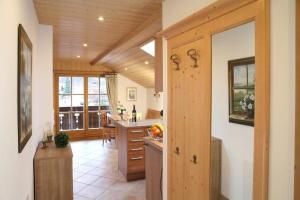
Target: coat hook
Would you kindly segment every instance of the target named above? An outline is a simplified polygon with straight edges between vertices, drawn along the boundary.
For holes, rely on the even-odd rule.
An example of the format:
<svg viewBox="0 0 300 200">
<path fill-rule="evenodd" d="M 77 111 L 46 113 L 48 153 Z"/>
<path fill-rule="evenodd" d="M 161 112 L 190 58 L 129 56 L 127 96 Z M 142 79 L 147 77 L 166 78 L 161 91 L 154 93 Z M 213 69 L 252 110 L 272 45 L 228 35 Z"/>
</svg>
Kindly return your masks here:
<svg viewBox="0 0 300 200">
<path fill-rule="evenodd" d="M 172 62 L 176 64 L 176 66 L 175 70 L 180 70 L 179 66 L 180 62 L 180 59 L 178 55 L 177 54 L 173 54 L 172 56 L 171 54 L 170 60 L 171 58 Z"/>
<path fill-rule="evenodd" d="M 192 65 L 190 66 L 194 68 L 198 67 L 197 62 L 198 58 L 198 54 L 196 49 L 191 49 L 187 51 L 187 55 L 190 56 L 193 61 L 194 61 L 194 65 Z"/>
<path fill-rule="evenodd" d="M 179 155 L 179 147 L 176 147 L 175 151 L 173 152 L 178 155 Z"/>
<path fill-rule="evenodd" d="M 191 160 L 189 160 L 195 164 L 197 164 L 197 156 L 195 155 L 193 155 L 193 159 Z"/>
</svg>

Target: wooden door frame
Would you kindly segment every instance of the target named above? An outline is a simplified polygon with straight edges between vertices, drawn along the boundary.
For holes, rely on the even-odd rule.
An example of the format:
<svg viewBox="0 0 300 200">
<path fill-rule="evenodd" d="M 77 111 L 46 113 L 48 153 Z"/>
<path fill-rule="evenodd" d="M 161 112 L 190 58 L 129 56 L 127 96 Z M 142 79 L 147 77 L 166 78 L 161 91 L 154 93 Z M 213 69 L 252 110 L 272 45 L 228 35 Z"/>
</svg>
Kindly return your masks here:
<svg viewBox="0 0 300 200">
<path fill-rule="evenodd" d="M 296 35 L 295 33 L 296 39 L 296 74 L 295 81 L 296 79 L 295 85 L 296 89 L 295 110 L 295 162 L 294 181 L 294 200 L 296 200 L 300 199 L 300 189 L 299 191 L 300 183 L 300 102 L 300 51 L 300 1 L 296 0 Z"/>
<path fill-rule="evenodd" d="M 84 77 L 84 98 L 85 102 L 84 111 L 84 130 L 78 130 L 64 131 L 69 134 L 70 138 L 70 139 L 74 140 L 81 139 L 86 139 L 101 138 L 102 136 L 103 129 L 102 128 L 96 129 L 88 129 L 88 115 L 86 103 L 87 103 L 87 95 L 89 94 L 85 93 L 88 91 L 86 77 L 90 77 L 95 76 L 99 77 L 105 74 L 105 72 L 91 72 L 79 71 L 77 72 L 63 71 L 59 70 L 61 71 L 54 71 L 53 82 L 53 89 L 54 95 L 53 93 L 54 111 L 54 129 L 57 134 L 59 131 L 58 104 L 58 77 L 61 76 L 80 76 Z M 79 136 L 78 133 L 82 133 Z"/>
<path fill-rule="evenodd" d="M 215 34 L 249 22 L 254 21 L 256 26 L 255 33 L 256 80 L 256 85 L 260 87 L 255 87 L 256 99 L 256 110 L 261 111 L 255 113 L 254 142 L 254 155 L 253 188 L 253 199 L 258 200 L 263 200 L 268 199 L 268 185 L 269 163 L 269 149 L 270 103 L 270 72 L 269 57 L 270 47 L 269 42 L 270 38 L 269 27 L 269 16 L 270 9 L 269 4 L 269 0 L 219 0 L 176 24 L 166 29 L 159 34 L 163 35 L 168 41 L 168 56 L 169 58 L 171 49 L 182 44 L 192 42 L 197 37 L 201 37 L 207 34 L 211 37 Z M 172 130 L 172 122 L 168 119 L 168 128 Z M 172 101 L 168 97 L 168 106 L 172 106 Z M 171 88 L 169 83 L 168 88 L 169 95 L 172 92 Z M 171 109 L 168 109 L 168 116 L 171 116 L 172 113 Z M 169 154 L 173 151 L 168 144 L 168 150 Z M 168 83 L 172 80 L 169 78 Z"/>
</svg>

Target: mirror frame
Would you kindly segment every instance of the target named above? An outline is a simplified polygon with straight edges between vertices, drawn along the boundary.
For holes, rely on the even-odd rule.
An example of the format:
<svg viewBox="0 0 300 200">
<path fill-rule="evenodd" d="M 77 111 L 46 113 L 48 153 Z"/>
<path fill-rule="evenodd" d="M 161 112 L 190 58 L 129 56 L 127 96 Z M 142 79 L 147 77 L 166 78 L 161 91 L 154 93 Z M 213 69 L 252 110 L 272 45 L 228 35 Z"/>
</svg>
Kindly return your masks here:
<svg viewBox="0 0 300 200">
<path fill-rule="evenodd" d="M 260 87 L 255 87 L 256 101 L 256 109 L 260 112 L 255 112 L 254 145 L 253 188 L 253 199 L 258 200 L 263 200 L 268 199 L 269 165 L 269 149 L 270 115 L 270 52 L 270 35 L 269 30 L 270 22 L 270 9 L 269 0 L 220 0 L 216 2 L 164 30 L 158 34 L 163 36 L 167 40 L 168 48 L 168 53 L 172 49 L 185 43 L 192 42 L 202 37 L 210 37 L 211 42 L 213 35 L 249 22 L 255 21 L 255 47 L 256 69 L 256 85 Z M 210 56 L 210 67 L 212 67 L 211 58 L 211 47 L 206 54 Z M 169 116 L 170 110 L 167 111 Z M 168 120 L 168 125 L 171 123 Z"/>
</svg>

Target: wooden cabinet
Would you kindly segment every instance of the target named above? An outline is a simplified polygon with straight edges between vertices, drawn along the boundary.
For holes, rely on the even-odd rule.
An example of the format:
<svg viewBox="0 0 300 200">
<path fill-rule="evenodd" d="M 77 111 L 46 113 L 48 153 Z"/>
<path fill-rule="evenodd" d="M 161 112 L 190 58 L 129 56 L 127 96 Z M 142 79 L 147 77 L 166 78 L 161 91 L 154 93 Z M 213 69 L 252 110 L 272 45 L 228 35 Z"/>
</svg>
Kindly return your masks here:
<svg viewBox="0 0 300 200">
<path fill-rule="evenodd" d="M 162 149 L 160 150 L 161 149 L 155 147 L 150 143 L 146 143 L 145 145 L 145 149 L 146 163 L 145 161 L 146 167 L 146 199 L 149 200 L 162 200 L 162 175 L 163 171 L 162 164 L 163 166 L 162 159 Z"/>
<path fill-rule="evenodd" d="M 127 128 L 123 126 L 119 126 L 118 129 L 120 133 L 119 150 L 119 168 L 122 173 L 126 178 L 129 181 L 140 179 L 145 177 L 145 159 L 144 144 L 143 137 L 145 136 L 146 130 L 147 127 L 129 128 Z"/>
<path fill-rule="evenodd" d="M 163 49 L 162 40 L 162 36 L 158 36 L 155 40 L 155 92 L 162 92 L 163 90 Z"/>
<path fill-rule="evenodd" d="M 56 148 L 54 143 L 50 143 L 48 148 L 42 149 L 42 145 L 39 145 L 36 153 L 34 159 L 34 171 L 35 193 L 35 200 L 73 200 L 73 186 L 72 163 L 72 158 L 73 156 L 70 144 L 65 148 Z"/>
</svg>

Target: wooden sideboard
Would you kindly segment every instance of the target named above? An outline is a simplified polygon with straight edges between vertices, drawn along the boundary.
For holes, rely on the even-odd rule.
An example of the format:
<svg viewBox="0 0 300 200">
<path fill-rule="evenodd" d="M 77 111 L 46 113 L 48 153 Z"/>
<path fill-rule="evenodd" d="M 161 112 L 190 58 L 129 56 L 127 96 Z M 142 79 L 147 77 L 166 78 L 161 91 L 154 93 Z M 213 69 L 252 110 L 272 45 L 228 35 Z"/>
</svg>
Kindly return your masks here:
<svg viewBox="0 0 300 200">
<path fill-rule="evenodd" d="M 72 163 L 72 158 L 73 156 L 71 146 L 69 145 L 65 148 L 56 148 L 55 143 L 49 143 L 47 148 L 43 149 L 41 144 L 39 145 L 34 158 L 34 171 L 35 193 L 35 200 L 73 200 L 73 186 Z"/>
</svg>

